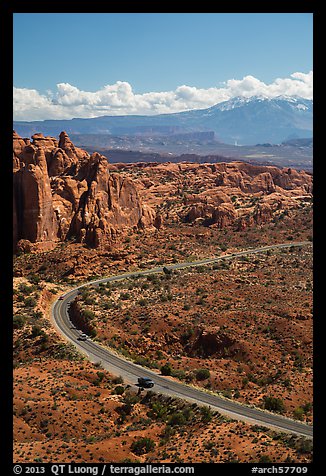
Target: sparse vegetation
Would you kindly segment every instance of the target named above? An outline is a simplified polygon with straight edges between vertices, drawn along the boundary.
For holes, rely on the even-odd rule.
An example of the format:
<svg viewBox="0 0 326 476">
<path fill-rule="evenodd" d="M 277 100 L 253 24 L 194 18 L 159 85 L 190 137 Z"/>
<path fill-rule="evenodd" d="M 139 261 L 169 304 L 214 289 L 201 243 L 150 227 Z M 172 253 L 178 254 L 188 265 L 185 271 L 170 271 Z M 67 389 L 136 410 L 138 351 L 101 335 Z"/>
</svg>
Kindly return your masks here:
<svg viewBox="0 0 326 476">
<path fill-rule="evenodd" d="M 278 413 L 284 413 L 285 407 L 284 402 L 281 398 L 277 397 L 269 396 L 264 396 L 263 399 L 263 406 L 266 410 L 273 411 L 274 411 Z"/>
<path fill-rule="evenodd" d="M 150 438 L 146 437 L 142 437 L 134 441 L 131 445 L 131 450 L 134 454 L 138 455 L 142 455 L 148 453 L 153 450 L 155 446 L 155 441 Z"/>
<path fill-rule="evenodd" d="M 108 275 L 140 268 L 163 266 L 170 272 L 136 277 L 117 283 L 102 283 L 96 288 L 84 288 L 78 297 L 84 317 L 93 328 L 97 339 L 143 365 L 157 367 L 162 373 L 228 396 L 244 403 L 258 402 L 264 408 L 311 423 L 312 416 L 310 371 L 311 365 L 311 252 L 305 247 L 276 252 L 272 250 L 249 258 L 219 261 L 211 267 L 191 268 L 172 273 L 168 268 L 173 262 L 190 261 L 218 254 L 278 242 L 303 240 L 309 233 L 309 206 L 282 213 L 282 219 L 239 231 L 196 225 L 173 224 L 171 219 L 155 236 L 155 241 L 143 232 L 134 232 L 100 251 L 88 248 L 79 243 L 61 243 L 52 251 L 41 253 L 25 253 L 15 257 L 14 271 L 17 282 L 14 297 L 15 451 L 14 459 L 19 462 L 73 461 L 78 462 L 106 462 L 109 454 L 113 461 L 131 463 L 147 461 L 187 462 L 310 462 L 312 455 L 311 441 L 225 419 L 211 411 L 210 407 L 198 407 L 172 399 L 158 398 L 146 391 L 136 396 L 121 378 L 114 377 L 99 366 L 92 365 L 70 344 L 62 342 L 48 320 L 47 308 L 50 298 L 64 292 L 66 288 L 94 276 Z M 177 197 L 167 201 L 164 210 L 174 217 L 185 209 Z M 240 196 L 230 198 L 242 211 L 248 204 L 248 198 Z M 63 277 L 68 261 L 76 264 L 75 275 Z M 146 437 L 155 443 L 135 443 L 135 453 L 131 448 L 133 442 Z M 198 185 L 196 197 L 206 190 Z M 144 167 L 139 177 L 147 178 Z M 205 371 L 204 378 L 198 377 L 199 371 Z M 126 174 L 122 167 L 118 174 Z"/>
</svg>

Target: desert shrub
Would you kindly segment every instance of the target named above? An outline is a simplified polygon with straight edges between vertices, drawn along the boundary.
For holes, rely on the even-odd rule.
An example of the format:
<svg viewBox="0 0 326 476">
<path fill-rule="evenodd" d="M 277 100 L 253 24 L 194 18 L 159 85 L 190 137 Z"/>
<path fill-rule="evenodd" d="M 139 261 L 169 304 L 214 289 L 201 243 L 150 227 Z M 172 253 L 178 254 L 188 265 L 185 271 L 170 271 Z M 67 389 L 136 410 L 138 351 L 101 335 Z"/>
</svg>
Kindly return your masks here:
<svg viewBox="0 0 326 476">
<path fill-rule="evenodd" d="M 28 295 L 35 290 L 34 286 L 29 286 L 25 283 L 21 283 L 20 285 L 19 283 L 18 289 L 22 294 L 27 295 Z"/>
<path fill-rule="evenodd" d="M 144 367 L 155 368 L 157 367 L 157 365 L 154 361 L 147 357 L 141 356 L 136 356 L 135 355 L 134 360 L 135 363 Z"/>
<path fill-rule="evenodd" d="M 170 276 L 172 274 L 172 270 L 167 268 L 167 267 L 164 266 L 163 269 L 163 273 L 164 271 L 165 275 Z"/>
<path fill-rule="evenodd" d="M 180 369 L 175 369 L 177 370 L 172 370 L 172 371 L 171 375 L 176 378 L 181 379 L 179 380 L 184 380 L 186 378 L 186 374 L 184 370 Z"/>
<path fill-rule="evenodd" d="M 270 463 L 272 462 L 271 458 L 267 455 L 264 455 L 260 456 L 260 457 L 258 461 L 258 463 Z"/>
<path fill-rule="evenodd" d="M 44 332 L 40 326 L 36 325 L 35 324 L 32 328 L 31 335 L 32 338 L 37 337 L 44 334 Z"/>
<path fill-rule="evenodd" d="M 131 450 L 134 454 L 138 455 L 142 455 L 149 452 L 153 450 L 155 446 L 155 442 L 150 438 L 146 437 L 142 437 L 132 442 L 130 448 Z"/>
<path fill-rule="evenodd" d="M 154 402 L 151 407 L 150 411 L 148 412 L 148 416 L 152 418 L 155 418 L 159 420 L 163 420 L 166 418 L 167 412 L 167 408 L 159 402 Z"/>
<path fill-rule="evenodd" d="M 177 426 L 182 425 L 186 423 L 186 417 L 183 412 L 179 412 L 176 412 L 170 415 L 168 419 L 168 425 L 173 426 Z"/>
<path fill-rule="evenodd" d="M 25 298 L 24 303 L 25 306 L 34 308 L 35 307 L 37 303 L 34 297 L 30 296 L 29 296 Z"/>
<path fill-rule="evenodd" d="M 302 407 L 305 414 L 309 413 L 312 409 L 312 403 L 310 402 L 308 402 L 304 404 L 303 403 Z"/>
<path fill-rule="evenodd" d="M 40 283 L 41 279 L 38 275 L 34 274 L 30 274 L 29 276 L 28 274 L 28 278 L 31 283 L 37 285 Z"/>
<path fill-rule="evenodd" d="M 94 312 L 88 309 L 84 309 L 82 312 L 83 317 L 87 322 L 94 319 L 95 317 L 95 316 Z"/>
<path fill-rule="evenodd" d="M 200 408 L 200 412 L 202 421 L 206 423 L 212 420 L 213 416 L 213 414 L 210 407 L 206 406 L 204 406 Z"/>
<path fill-rule="evenodd" d="M 126 300 L 130 299 L 131 296 L 130 293 L 124 292 L 126 293 L 121 293 L 120 295 L 120 299 L 122 300 Z"/>
<path fill-rule="evenodd" d="M 192 328 L 187 328 L 184 333 L 181 335 L 181 339 L 182 343 L 186 343 L 192 337 L 194 333 L 194 329 Z"/>
<path fill-rule="evenodd" d="M 281 398 L 269 396 L 264 396 L 263 399 L 263 406 L 266 410 L 273 411 L 280 413 L 284 413 L 285 407 L 283 400 Z"/>
<path fill-rule="evenodd" d="M 294 418 L 299 420 L 303 420 L 304 415 L 304 411 L 302 407 L 297 407 L 293 412 L 293 416 Z"/>
<path fill-rule="evenodd" d="M 162 375 L 168 376 L 171 375 L 172 372 L 172 368 L 170 364 L 168 363 L 165 364 L 160 368 Z"/>
<path fill-rule="evenodd" d="M 174 434 L 176 433 L 176 429 L 168 425 L 167 424 L 160 435 L 161 439 L 161 444 L 163 444 L 169 441 Z"/>
<path fill-rule="evenodd" d="M 198 369 L 195 374 L 196 375 L 196 379 L 200 381 L 208 379 L 210 376 L 210 371 L 207 369 Z"/>
<path fill-rule="evenodd" d="M 78 352 L 74 345 L 70 343 L 59 343 L 57 344 L 51 348 L 51 356 L 52 356 L 56 359 L 58 359 L 79 360 L 83 358 Z"/>
<path fill-rule="evenodd" d="M 35 319 L 40 319 L 44 316 L 43 315 L 41 311 L 33 311 L 32 313 L 32 317 Z"/>
<path fill-rule="evenodd" d="M 118 395 L 122 395 L 124 393 L 125 389 L 123 386 L 119 385 L 118 385 L 114 388 L 113 392 Z"/>
<path fill-rule="evenodd" d="M 13 318 L 13 327 L 14 329 L 18 329 L 24 327 L 25 323 L 26 323 L 27 317 L 22 315 L 15 315 Z"/>
<path fill-rule="evenodd" d="M 124 416 L 131 415 L 133 409 L 133 405 L 132 404 L 128 402 L 129 403 L 124 403 L 121 407 L 117 408 L 116 412 L 117 411 L 120 415 L 126 415 Z"/>
</svg>

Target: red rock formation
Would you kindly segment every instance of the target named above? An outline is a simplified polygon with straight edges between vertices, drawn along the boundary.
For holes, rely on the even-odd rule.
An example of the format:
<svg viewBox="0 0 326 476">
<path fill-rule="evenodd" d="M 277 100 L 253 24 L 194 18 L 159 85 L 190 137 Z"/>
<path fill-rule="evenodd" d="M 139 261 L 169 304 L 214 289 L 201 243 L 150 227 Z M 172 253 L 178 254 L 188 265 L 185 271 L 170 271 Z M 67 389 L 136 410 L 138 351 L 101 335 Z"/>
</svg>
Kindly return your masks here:
<svg viewBox="0 0 326 476">
<path fill-rule="evenodd" d="M 109 241 L 119 233 L 129 228 L 152 228 L 156 217 L 153 208 L 143 205 L 137 188 L 131 180 L 116 173 L 110 173 L 107 159 L 97 153 L 90 155 L 85 151 L 74 146 L 66 133 L 62 132 L 59 140 L 34 133 L 32 144 L 14 133 L 14 245 L 22 238 L 33 243 L 58 240 L 73 236 L 91 246 L 97 247 Z"/>
<path fill-rule="evenodd" d="M 52 137 L 45 137 L 41 134 L 33 134 L 32 141 L 19 137 L 15 132 L 13 137 L 14 199 L 14 243 L 24 238 L 33 243 L 46 243 L 73 237 L 94 247 L 105 245 L 116 239 L 128 229 L 159 229 L 166 222 L 177 223 L 181 220 L 192 224 L 199 223 L 220 228 L 231 226 L 238 230 L 269 221 L 282 210 L 299 207 L 302 200 L 310 200 L 312 196 L 312 175 L 302 171 L 272 166 L 253 165 L 242 162 L 207 164 L 185 163 L 169 163 L 108 164 L 107 158 L 97 153 L 90 155 L 85 151 L 74 146 L 66 133 L 62 132 L 58 140 Z"/>
<path fill-rule="evenodd" d="M 15 143 L 14 153 L 19 154 L 15 156 L 14 179 L 14 229 L 13 231 L 15 243 L 22 238 L 26 239 L 32 242 L 52 241 L 56 239 L 57 231 L 57 225 L 52 203 L 52 196 L 45 155 L 43 149 L 28 144 L 24 147 L 17 137 L 13 138 Z"/>
<path fill-rule="evenodd" d="M 219 228 L 223 228 L 232 224 L 233 224 L 237 216 L 237 214 L 232 203 L 224 203 L 214 209 L 212 216 L 212 223 L 216 225 Z"/>
<path fill-rule="evenodd" d="M 271 206 L 267 203 L 262 202 L 256 205 L 253 216 L 255 222 L 260 225 L 269 221 L 270 221 L 273 216 L 273 214 Z"/>
</svg>

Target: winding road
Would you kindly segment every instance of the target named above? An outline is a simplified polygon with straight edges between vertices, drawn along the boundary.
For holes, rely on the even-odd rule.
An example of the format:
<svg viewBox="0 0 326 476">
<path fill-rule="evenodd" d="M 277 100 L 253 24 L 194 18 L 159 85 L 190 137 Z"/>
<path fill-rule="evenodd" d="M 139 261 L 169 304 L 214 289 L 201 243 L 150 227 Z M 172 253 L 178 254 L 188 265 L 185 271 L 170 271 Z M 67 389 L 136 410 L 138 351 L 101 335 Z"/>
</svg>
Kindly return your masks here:
<svg viewBox="0 0 326 476">
<path fill-rule="evenodd" d="M 118 281 L 137 276 L 146 276 L 151 274 L 163 272 L 163 266 L 147 270 L 131 272 L 87 282 L 73 289 L 54 302 L 51 309 L 53 322 L 60 333 L 71 342 L 93 362 L 100 362 L 102 367 L 115 375 L 123 377 L 125 383 L 136 385 L 138 376 L 150 377 L 156 383 L 152 391 L 180 398 L 196 404 L 210 406 L 212 410 L 216 410 L 227 417 L 245 422 L 299 435 L 312 438 L 313 434 L 313 426 L 297 421 L 260 409 L 239 403 L 204 390 L 199 389 L 172 379 L 171 377 L 165 377 L 156 372 L 143 367 L 128 360 L 114 351 L 94 342 L 90 339 L 83 341 L 77 340 L 82 332 L 75 328 L 69 318 L 68 311 L 70 303 L 77 295 L 81 288 L 88 286 L 96 286 L 100 283 Z M 271 250 L 312 245 L 311 241 L 303 241 L 271 245 L 201 260 L 174 264 L 165 266 L 170 270 L 174 270 L 197 266 L 213 264 L 223 259 L 228 260 L 245 255 L 261 253 Z"/>
</svg>

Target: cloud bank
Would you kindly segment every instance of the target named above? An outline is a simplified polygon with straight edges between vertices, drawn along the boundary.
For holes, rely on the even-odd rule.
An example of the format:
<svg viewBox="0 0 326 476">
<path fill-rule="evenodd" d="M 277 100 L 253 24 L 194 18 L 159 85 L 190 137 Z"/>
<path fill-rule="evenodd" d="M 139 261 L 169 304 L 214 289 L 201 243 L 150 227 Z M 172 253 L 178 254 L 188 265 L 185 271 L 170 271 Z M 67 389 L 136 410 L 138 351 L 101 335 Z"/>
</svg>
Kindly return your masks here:
<svg viewBox="0 0 326 476">
<path fill-rule="evenodd" d="M 57 83 L 55 92 L 49 91 L 42 95 L 36 89 L 18 88 L 14 87 L 13 104 L 14 120 L 70 119 L 74 117 L 88 118 L 106 115 L 126 115 L 135 114 L 148 115 L 178 112 L 194 109 L 201 109 L 209 107 L 237 96 L 250 97 L 258 95 L 270 98 L 282 95 L 291 96 L 297 96 L 311 100 L 313 96 L 313 71 L 308 73 L 296 72 L 285 78 L 277 78 L 272 83 L 267 84 L 250 75 L 246 76 L 242 79 L 230 79 L 218 87 L 212 87 L 205 89 L 184 85 L 177 87 L 174 91 L 152 92 L 136 94 L 128 82 L 118 81 L 114 84 L 106 85 L 96 92 L 83 91 L 68 83 Z"/>
</svg>

